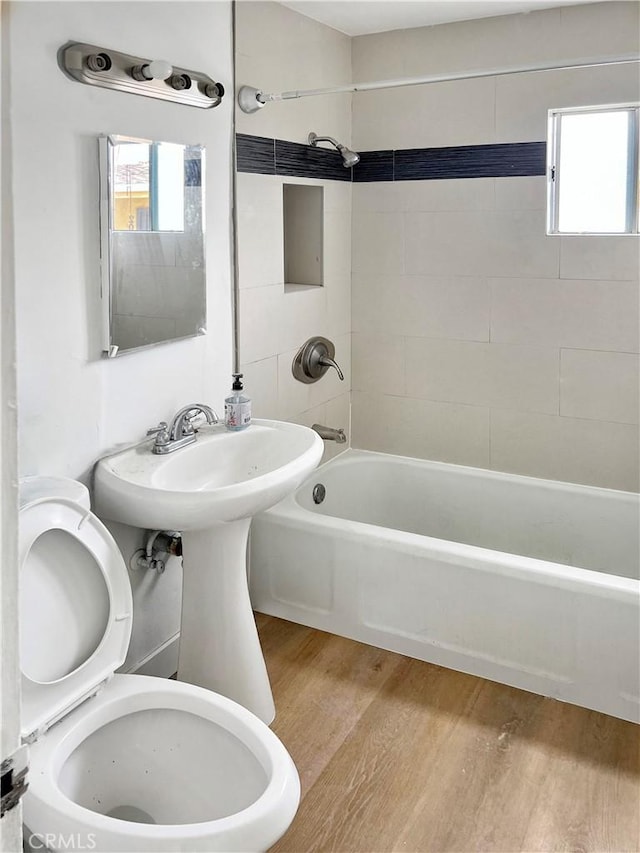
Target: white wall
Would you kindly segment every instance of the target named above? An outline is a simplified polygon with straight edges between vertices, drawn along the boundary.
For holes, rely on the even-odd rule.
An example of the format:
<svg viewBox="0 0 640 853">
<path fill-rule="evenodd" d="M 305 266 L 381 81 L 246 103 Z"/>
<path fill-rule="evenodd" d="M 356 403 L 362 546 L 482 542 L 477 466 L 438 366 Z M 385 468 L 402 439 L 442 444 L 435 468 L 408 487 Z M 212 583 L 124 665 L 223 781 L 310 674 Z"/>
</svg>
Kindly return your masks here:
<svg viewBox="0 0 640 853">
<path fill-rule="evenodd" d="M 180 406 L 197 399 L 221 411 L 232 368 L 230 250 L 232 90 L 231 9 L 229 2 L 23 2 L 11 5 L 11 23 L 16 267 L 21 474 L 62 475 L 88 481 L 95 460 L 119 446 L 134 443 L 161 419 L 168 420 Z M 98 247 L 98 134 L 113 133 L 206 146 L 207 158 L 206 185 L 208 334 L 204 337 L 166 345 L 105 362 L 101 357 Z M 79 40 L 149 58 L 163 58 L 180 66 L 204 71 L 224 84 L 229 94 L 215 110 L 204 110 L 83 85 L 68 79 L 57 67 L 56 52 L 67 40 Z M 133 576 L 135 610 L 134 633 L 128 664 L 139 661 L 178 630 L 181 579 L 177 563 L 161 577 Z M 118 538 L 126 559 L 140 543 L 141 531 L 118 527 Z"/>
<path fill-rule="evenodd" d="M 351 183 L 345 182 L 242 173 L 237 174 L 240 359 L 247 391 L 252 398 L 255 416 L 279 418 L 311 425 L 315 421 L 349 431 L 351 332 L 350 301 L 351 257 Z M 242 2 L 237 5 L 236 48 L 236 79 L 238 86 L 245 84 L 274 92 L 298 88 L 336 85 L 351 77 L 351 40 L 346 36 L 273 2 Z M 323 185 L 324 189 L 324 286 L 284 291 L 282 183 Z M 273 103 L 251 116 L 236 110 L 237 132 L 305 143 L 310 131 L 332 136 L 349 146 L 351 135 L 351 96 L 345 95 Z M 316 384 L 305 385 L 292 378 L 291 367 L 296 351 L 311 335 L 323 335 L 336 344 L 336 358 L 346 377 L 342 384 L 332 369 Z M 325 459 L 345 447 L 326 442 Z"/>
<path fill-rule="evenodd" d="M 0 9 L 0 115 L 1 119 L 0 154 L 0 316 L 2 320 L 0 332 L 0 535 L 3 544 L 0 565 L 0 646 L 2 659 L 0 669 L 0 755 L 3 761 L 20 746 L 20 692 L 18 600 L 17 483 L 16 384 L 15 359 L 15 302 L 11 197 L 10 86 L 11 68 L 7 8 L 5 3 Z M 0 820 L 0 849 L 9 853 L 21 850 L 21 830 L 22 808 L 20 803 Z"/>
<path fill-rule="evenodd" d="M 638 237 L 550 237 L 545 235 L 545 176 L 359 184 L 353 186 L 352 377 L 353 444 L 359 447 L 622 489 L 638 489 Z M 487 78 L 357 94 L 353 101 L 353 146 L 358 150 L 544 141 L 548 108 L 638 101 L 640 84 L 636 65 Z M 353 40 L 353 79 L 362 81 L 451 71 L 639 52 L 638 3 L 603 3 L 359 37 Z"/>
</svg>

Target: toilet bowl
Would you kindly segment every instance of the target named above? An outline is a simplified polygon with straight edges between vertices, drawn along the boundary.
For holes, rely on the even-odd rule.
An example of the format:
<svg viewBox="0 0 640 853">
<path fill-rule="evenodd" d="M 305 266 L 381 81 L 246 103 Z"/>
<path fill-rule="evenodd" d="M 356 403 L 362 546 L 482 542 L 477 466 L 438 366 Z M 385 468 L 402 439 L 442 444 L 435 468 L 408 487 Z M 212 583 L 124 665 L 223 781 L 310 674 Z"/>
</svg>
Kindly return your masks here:
<svg viewBox="0 0 640 853">
<path fill-rule="evenodd" d="M 20 533 L 22 715 L 24 740 L 30 744 L 29 789 L 23 800 L 27 841 L 33 849 L 126 851 L 264 851 L 288 829 L 297 809 L 300 791 L 297 770 L 283 745 L 264 723 L 238 703 L 194 685 L 151 677 L 113 673 L 125 660 L 132 624 L 132 596 L 125 563 L 108 531 L 90 511 L 88 490 L 76 481 L 50 478 L 31 478 L 21 482 Z"/>
</svg>

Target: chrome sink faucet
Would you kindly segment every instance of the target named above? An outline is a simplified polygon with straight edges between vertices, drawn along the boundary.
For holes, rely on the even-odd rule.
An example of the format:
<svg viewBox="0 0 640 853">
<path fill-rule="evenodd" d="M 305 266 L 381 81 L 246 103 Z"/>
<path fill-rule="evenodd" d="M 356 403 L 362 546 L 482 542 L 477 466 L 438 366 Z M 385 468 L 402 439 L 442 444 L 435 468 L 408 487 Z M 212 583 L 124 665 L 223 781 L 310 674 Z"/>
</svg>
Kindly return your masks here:
<svg viewBox="0 0 640 853">
<path fill-rule="evenodd" d="M 170 426 L 164 421 L 160 422 L 157 427 L 152 428 L 147 431 L 147 435 L 153 435 L 157 436 L 151 451 L 156 454 L 167 454 L 196 441 L 197 430 L 193 423 L 194 418 L 199 414 L 203 414 L 206 418 L 208 424 L 215 424 L 219 422 L 218 415 L 206 404 L 192 403 L 180 409 L 173 418 Z"/>
</svg>

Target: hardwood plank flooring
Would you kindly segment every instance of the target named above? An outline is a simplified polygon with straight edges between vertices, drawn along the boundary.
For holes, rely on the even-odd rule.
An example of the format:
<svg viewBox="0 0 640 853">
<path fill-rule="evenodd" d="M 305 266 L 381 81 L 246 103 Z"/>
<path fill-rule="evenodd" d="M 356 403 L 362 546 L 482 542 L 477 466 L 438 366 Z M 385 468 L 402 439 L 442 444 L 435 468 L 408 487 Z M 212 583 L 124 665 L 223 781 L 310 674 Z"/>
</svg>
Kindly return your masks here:
<svg viewBox="0 0 640 853">
<path fill-rule="evenodd" d="M 339 853 L 432 853 L 570 851 L 577 853 L 640 852 L 640 727 L 621 720 L 412 659 L 272 617 L 255 614 L 278 710 L 273 729 L 285 744 L 299 770 L 303 800 L 290 830 L 272 849 L 273 853 L 332 851 Z"/>
</svg>

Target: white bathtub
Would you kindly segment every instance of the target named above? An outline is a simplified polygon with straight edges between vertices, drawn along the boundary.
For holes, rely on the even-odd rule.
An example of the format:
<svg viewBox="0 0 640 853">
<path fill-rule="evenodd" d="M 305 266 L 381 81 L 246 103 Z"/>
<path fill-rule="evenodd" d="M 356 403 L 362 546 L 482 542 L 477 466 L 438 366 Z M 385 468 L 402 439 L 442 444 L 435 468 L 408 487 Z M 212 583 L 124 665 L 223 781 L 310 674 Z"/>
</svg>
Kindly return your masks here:
<svg viewBox="0 0 640 853">
<path fill-rule="evenodd" d="M 250 588 L 254 609 L 400 653 L 640 723 L 640 508 L 639 495 L 361 451 L 348 451 L 316 470 L 294 495 L 254 519 L 251 536 Z M 316 506 L 311 493 L 316 482 L 326 488 L 325 500 Z"/>
</svg>

